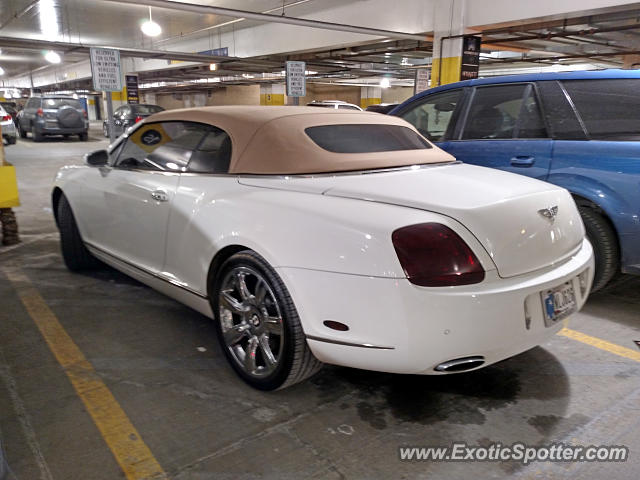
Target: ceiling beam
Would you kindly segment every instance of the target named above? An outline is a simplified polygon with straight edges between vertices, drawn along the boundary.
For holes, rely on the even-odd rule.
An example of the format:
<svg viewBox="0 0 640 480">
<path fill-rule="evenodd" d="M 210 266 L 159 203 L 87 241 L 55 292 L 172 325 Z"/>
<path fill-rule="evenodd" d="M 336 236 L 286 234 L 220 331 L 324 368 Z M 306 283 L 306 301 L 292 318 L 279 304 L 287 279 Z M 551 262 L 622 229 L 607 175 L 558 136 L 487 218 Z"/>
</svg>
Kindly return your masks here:
<svg viewBox="0 0 640 480">
<path fill-rule="evenodd" d="M 136 5 L 144 5 L 178 11 L 183 11 L 198 14 L 212 14 L 236 18 L 242 18 L 266 22 L 287 24 L 327 30 L 337 31 L 399 39 L 419 40 L 424 41 L 428 39 L 426 35 L 380 29 L 313 20 L 302 18 L 277 15 L 205 5 L 185 3 L 171 0 L 101 0 L 108 2 Z"/>
</svg>

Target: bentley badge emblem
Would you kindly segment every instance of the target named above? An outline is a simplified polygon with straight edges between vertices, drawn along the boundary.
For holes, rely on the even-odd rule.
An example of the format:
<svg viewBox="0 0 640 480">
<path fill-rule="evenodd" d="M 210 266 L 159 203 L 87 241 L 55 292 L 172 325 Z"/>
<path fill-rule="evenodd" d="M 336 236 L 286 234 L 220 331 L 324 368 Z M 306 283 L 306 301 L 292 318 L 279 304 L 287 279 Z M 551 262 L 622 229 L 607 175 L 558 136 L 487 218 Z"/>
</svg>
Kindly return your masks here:
<svg viewBox="0 0 640 480">
<path fill-rule="evenodd" d="M 546 208 L 538 210 L 538 213 L 544 217 L 548 219 L 553 223 L 558 212 L 558 206 L 554 206 L 552 207 Z"/>
</svg>

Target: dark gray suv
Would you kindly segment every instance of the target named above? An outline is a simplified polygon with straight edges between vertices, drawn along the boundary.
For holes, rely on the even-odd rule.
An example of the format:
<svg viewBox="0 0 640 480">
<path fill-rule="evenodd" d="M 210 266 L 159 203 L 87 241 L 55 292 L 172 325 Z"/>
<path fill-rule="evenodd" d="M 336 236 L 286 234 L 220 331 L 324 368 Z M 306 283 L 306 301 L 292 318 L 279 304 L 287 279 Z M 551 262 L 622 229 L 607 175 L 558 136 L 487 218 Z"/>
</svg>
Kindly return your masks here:
<svg viewBox="0 0 640 480">
<path fill-rule="evenodd" d="M 62 135 L 66 138 L 76 133 L 82 141 L 87 141 L 89 124 L 87 114 L 79 100 L 70 97 L 58 96 L 29 97 L 24 109 L 18 114 L 18 129 L 21 137 L 26 138 L 28 133 L 31 133 L 34 141 L 41 141 L 45 135 Z"/>
</svg>

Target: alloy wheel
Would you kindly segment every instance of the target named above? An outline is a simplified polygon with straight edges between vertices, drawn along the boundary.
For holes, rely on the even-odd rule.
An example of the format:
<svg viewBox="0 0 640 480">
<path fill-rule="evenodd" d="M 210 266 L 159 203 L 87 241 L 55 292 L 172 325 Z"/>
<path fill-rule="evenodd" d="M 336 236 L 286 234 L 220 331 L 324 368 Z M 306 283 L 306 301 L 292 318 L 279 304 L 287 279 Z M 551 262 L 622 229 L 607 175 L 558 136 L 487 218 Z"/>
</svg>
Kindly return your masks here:
<svg viewBox="0 0 640 480">
<path fill-rule="evenodd" d="M 244 266 L 238 266 L 229 271 L 223 279 L 219 292 L 219 317 L 224 343 L 235 363 L 247 374 L 254 378 L 268 377 L 276 371 L 284 356 L 284 333 L 282 313 L 273 291 L 265 278 L 254 269 Z"/>
</svg>

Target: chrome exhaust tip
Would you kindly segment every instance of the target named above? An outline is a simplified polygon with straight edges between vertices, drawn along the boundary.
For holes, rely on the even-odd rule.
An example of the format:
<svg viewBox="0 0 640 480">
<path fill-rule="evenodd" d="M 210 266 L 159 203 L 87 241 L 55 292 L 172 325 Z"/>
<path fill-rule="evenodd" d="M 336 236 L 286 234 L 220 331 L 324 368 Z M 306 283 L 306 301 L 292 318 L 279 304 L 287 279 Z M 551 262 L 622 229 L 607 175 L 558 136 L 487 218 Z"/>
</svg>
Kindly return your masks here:
<svg viewBox="0 0 640 480">
<path fill-rule="evenodd" d="M 450 373 L 455 372 L 461 372 L 473 369 L 478 367 L 484 364 L 484 357 L 480 356 L 472 356 L 468 357 L 465 357 L 444 362 L 435 367 L 435 371 L 442 372 Z"/>
</svg>

